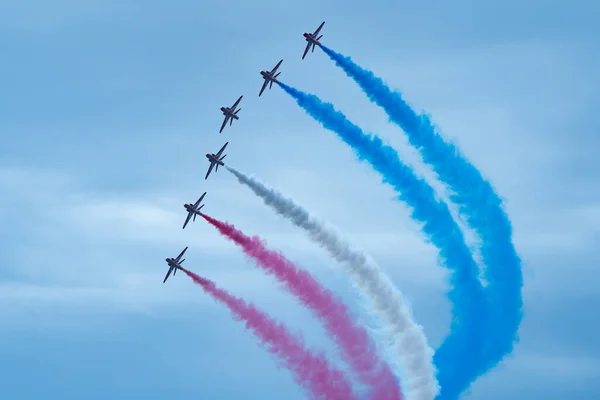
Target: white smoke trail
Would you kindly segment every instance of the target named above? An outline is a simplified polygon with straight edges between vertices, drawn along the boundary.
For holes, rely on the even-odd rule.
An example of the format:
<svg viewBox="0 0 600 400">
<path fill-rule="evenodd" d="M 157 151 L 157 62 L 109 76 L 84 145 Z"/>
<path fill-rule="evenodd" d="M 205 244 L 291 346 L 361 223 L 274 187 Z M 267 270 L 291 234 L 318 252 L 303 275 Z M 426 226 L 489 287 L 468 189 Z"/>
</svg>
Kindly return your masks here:
<svg viewBox="0 0 600 400">
<path fill-rule="evenodd" d="M 435 368 L 432 360 L 434 352 L 428 344 L 422 328 L 414 320 L 405 299 L 399 291 L 383 272 L 365 253 L 351 248 L 350 244 L 343 240 L 333 227 L 318 219 L 291 199 L 285 197 L 275 189 L 268 187 L 257 179 L 246 175 L 226 165 L 229 171 L 279 214 L 292 221 L 295 225 L 304 229 L 312 240 L 328 251 L 344 268 L 351 277 L 355 286 L 365 294 L 378 317 L 387 323 L 386 330 L 391 334 L 396 346 L 394 361 L 398 370 L 405 371 L 409 375 L 402 378 L 402 390 L 409 400 L 432 400 L 439 393 L 439 386 L 435 376 Z"/>
</svg>

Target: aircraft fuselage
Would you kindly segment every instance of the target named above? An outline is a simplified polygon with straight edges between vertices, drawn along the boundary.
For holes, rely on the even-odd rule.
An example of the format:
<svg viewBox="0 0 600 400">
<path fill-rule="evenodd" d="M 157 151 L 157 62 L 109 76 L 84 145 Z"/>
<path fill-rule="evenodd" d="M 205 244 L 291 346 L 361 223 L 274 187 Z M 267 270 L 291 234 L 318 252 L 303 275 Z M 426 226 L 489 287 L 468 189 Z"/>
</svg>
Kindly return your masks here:
<svg viewBox="0 0 600 400">
<path fill-rule="evenodd" d="M 193 205 L 191 204 L 184 204 L 184 207 L 188 212 L 199 213 L 199 211 L 195 209 Z"/>
<path fill-rule="evenodd" d="M 319 45 L 320 45 L 320 43 L 318 40 L 317 41 L 313 35 L 305 32 L 303 35 L 305 38 L 307 42 L 312 43 Z"/>
<path fill-rule="evenodd" d="M 224 116 L 229 117 L 229 118 L 238 120 L 239 118 L 239 116 L 230 108 L 226 107 L 222 107 L 220 108 Z"/>
<path fill-rule="evenodd" d="M 207 153 L 206 156 L 208 160 L 219 165 L 223 166 L 225 164 L 217 158 L 216 155 Z"/>
<path fill-rule="evenodd" d="M 179 267 L 179 266 L 175 261 L 174 259 L 170 258 L 166 258 L 166 261 L 170 267 Z"/>
<path fill-rule="evenodd" d="M 260 73 L 264 79 L 269 80 L 275 80 L 269 73 L 262 70 L 261 69 Z"/>
</svg>

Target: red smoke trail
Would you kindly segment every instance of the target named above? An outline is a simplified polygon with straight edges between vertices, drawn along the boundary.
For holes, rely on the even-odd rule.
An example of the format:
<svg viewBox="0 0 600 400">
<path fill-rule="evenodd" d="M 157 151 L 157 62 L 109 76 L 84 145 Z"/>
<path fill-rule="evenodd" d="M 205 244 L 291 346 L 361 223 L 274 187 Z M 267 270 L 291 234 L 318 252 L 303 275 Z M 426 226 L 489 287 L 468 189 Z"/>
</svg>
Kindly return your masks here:
<svg viewBox="0 0 600 400">
<path fill-rule="evenodd" d="M 268 350 L 281 359 L 285 367 L 291 370 L 296 381 L 303 387 L 311 392 L 314 398 L 332 400 L 356 400 L 350 384 L 344 377 L 342 372 L 333 368 L 323 354 L 315 355 L 305 348 L 302 339 L 291 334 L 283 325 L 279 324 L 250 304 L 245 303 L 242 299 L 233 297 L 225 291 L 216 287 L 214 283 L 191 272 L 182 268 L 182 270 L 215 299 L 225 304 L 233 314 L 235 319 L 244 321 L 247 329 L 252 330 L 260 339 L 262 343 L 267 345 Z"/>
<path fill-rule="evenodd" d="M 342 355 L 357 375 L 361 382 L 369 386 L 369 398 L 379 400 L 400 400 L 402 397 L 398 383 L 389 365 L 380 359 L 365 329 L 355 323 L 344 304 L 328 290 L 322 286 L 307 272 L 300 269 L 279 252 L 268 250 L 259 237 L 248 237 L 231 225 L 202 214 L 202 217 L 218 229 L 220 233 L 242 247 L 245 253 L 256 260 L 259 266 L 268 273 L 272 274 L 323 322 L 325 328 L 342 350 Z"/>
</svg>

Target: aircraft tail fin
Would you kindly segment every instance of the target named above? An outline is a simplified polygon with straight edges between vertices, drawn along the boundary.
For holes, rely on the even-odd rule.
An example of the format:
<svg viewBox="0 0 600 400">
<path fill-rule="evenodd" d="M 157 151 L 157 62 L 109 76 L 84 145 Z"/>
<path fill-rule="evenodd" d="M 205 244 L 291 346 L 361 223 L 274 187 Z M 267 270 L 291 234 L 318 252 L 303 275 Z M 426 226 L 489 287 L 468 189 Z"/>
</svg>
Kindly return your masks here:
<svg viewBox="0 0 600 400">
<path fill-rule="evenodd" d="M 215 168 L 215 172 L 219 171 L 218 170 L 218 168 L 220 164 L 216 164 Z"/>
</svg>

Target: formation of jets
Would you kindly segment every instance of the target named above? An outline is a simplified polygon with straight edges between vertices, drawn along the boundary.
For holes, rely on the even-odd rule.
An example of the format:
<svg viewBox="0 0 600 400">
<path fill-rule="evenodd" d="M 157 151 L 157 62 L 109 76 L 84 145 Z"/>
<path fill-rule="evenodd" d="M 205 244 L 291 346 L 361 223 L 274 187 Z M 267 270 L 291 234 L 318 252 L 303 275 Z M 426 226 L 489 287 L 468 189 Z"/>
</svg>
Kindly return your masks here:
<svg viewBox="0 0 600 400">
<path fill-rule="evenodd" d="M 218 133 L 222 133 L 228 122 L 231 127 L 233 120 L 239 120 L 238 112 L 242 109 L 238 107 L 244 95 L 241 95 L 231 107 L 219 107 L 225 118 Z M 264 81 L 259 93 L 259 98 L 263 93 L 268 85 L 270 90 L 274 82 L 278 82 L 277 77 L 282 73 L 277 71 L 283 62 L 283 58 L 269 71 L 260 70 L 260 74 Z M 318 35 L 326 22 L 322 22 L 316 30 L 312 33 L 308 33 L 304 32 L 303 35 L 307 43 L 302 58 L 303 60 L 311 48 L 313 53 L 316 46 L 321 46 L 320 40 L 323 35 Z M 204 206 L 202 202 L 207 192 L 204 192 L 200 198 L 193 204 L 184 203 L 184 207 L 188 214 L 183 225 L 184 230 L 190 220 L 195 221 L 196 216 L 203 214 L 200 211 Z M 229 142 L 226 142 L 218 152 L 213 154 L 207 153 L 206 156 L 210 164 L 204 180 L 206 180 L 214 168 L 217 172 L 219 166 L 224 166 L 223 159 L 227 156 L 222 154 Z M 178 269 L 182 269 L 181 264 L 186 260 L 182 258 L 188 248 L 186 246 L 176 258 L 165 258 L 169 268 L 163 282 L 164 284 L 171 274 L 175 275 Z"/>
</svg>

